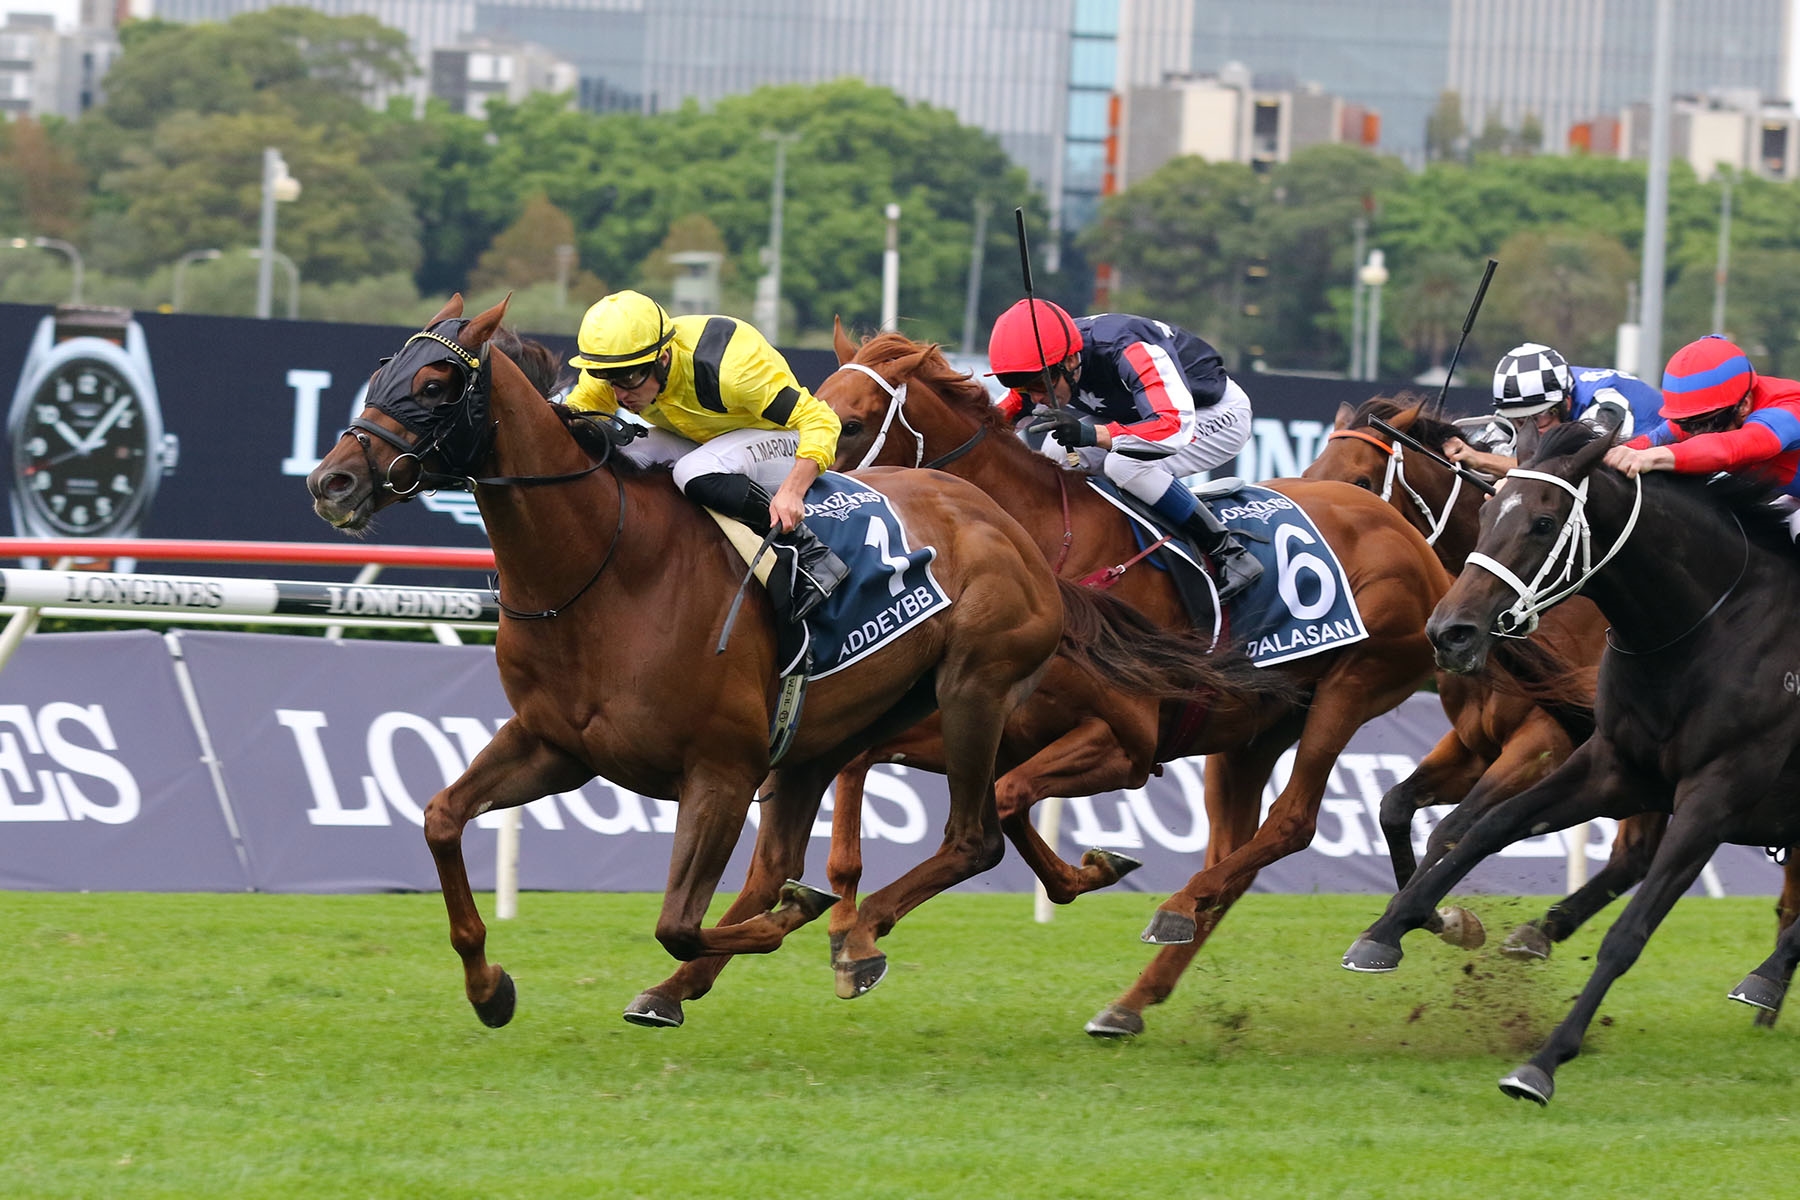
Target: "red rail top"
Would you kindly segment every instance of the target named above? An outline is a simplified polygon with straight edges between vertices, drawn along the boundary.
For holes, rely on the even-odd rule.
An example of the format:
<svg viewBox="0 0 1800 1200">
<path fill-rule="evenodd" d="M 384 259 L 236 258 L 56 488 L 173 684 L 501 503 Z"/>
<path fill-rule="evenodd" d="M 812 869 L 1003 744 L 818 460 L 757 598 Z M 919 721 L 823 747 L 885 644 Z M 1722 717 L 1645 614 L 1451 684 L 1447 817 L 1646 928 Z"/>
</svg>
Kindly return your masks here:
<svg viewBox="0 0 1800 1200">
<path fill-rule="evenodd" d="M 55 539 L 0 537 L 0 559 L 35 558 L 121 558 L 189 562 L 278 563 L 314 565 L 378 565 L 435 568 L 495 569 L 491 549 L 464 547 L 384 546 L 351 544 L 207 541 L 168 539 L 115 539 L 85 538 Z"/>
</svg>

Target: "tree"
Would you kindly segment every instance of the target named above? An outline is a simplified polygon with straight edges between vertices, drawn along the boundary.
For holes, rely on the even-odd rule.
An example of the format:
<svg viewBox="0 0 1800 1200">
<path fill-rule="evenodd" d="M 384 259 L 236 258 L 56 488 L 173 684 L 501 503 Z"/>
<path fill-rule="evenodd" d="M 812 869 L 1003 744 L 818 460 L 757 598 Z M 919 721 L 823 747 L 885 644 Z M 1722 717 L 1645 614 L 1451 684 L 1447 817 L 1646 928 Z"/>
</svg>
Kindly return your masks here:
<svg viewBox="0 0 1800 1200">
<path fill-rule="evenodd" d="M 36 234 L 68 238 L 77 232 L 86 204 L 87 179 L 69 150 L 58 144 L 44 125 L 26 115 L 12 122 L 0 125 L 0 215 Z"/>
<path fill-rule="evenodd" d="M 555 282 L 559 271 L 558 250 L 566 245 L 573 254 L 576 233 L 570 218 L 540 193 L 528 199 L 517 221 L 497 236 L 478 261 L 468 283 L 472 289 L 491 290 L 523 289 L 534 284 Z M 566 285 L 568 296 L 579 298 L 583 306 L 604 293 L 606 285 L 591 272 L 577 269 L 571 261 Z"/>
<path fill-rule="evenodd" d="M 1429 161 L 1460 159 L 1463 155 L 1463 146 L 1466 132 L 1461 99 L 1457 91 L 1442 91 L 1426 125 L 1426 156 Z"/>
<path fill-rule="evenodd" d="M 1500 154 L 1506 151 L 1512 135 L 1505 125 L 1497 110 L 1490 109 L 1486 115 L 1480 134 L 1476 138 L 1472 148 L 1476 154 Z"/>
<path fill-rule="evenodd" d="M 1485 344 L 1490 347 L 1533 341 L 1555 346 L 1569 361 L 1590 364 L 1611 362 L 1616 328 L 1625 315 L 1627 285 L 1638 277 L 1636 258 L 1615 239 L 1597 231 L 1552 229 L 1524 231 L 1506 239 L 1496 256 L 1506 266 L 1496 273 L 1484 310 Z"/>
<path fill-rule="evenodd" d="M 1536 114 L 1528 112 L 1523 116 L 1516 138 L 1516 148 L 1519 153 L 1525 155 L 1535 154 L 1543 150 L 1545 134 L 1542 123 Z"/>
</svg>

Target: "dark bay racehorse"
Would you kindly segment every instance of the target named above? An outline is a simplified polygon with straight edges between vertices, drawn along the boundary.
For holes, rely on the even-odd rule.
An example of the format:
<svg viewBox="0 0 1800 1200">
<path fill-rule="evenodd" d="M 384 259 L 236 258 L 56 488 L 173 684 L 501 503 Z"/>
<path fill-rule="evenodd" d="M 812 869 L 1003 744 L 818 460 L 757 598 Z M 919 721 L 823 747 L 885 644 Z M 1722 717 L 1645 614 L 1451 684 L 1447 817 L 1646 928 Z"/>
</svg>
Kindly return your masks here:
<svg viewBox="0 0 1800 1200">
<path fill-rule="evenodd" d="M 1086 1025 L 1096 1037 L 1141 1033 L 1143 1008 L 1167 999 L 1193 955 L 1261 868 L 1310 844 L 1329 770 L 1357 727 L 1409 697 L 1432 672 L 1423 621 L 1449 581 L 1428 545 L 1391 507 L 1366 491 L 1341 484 L 1286 480 L 1271 485 L 1303 508 L 1341 559 L 1371 637 L 1364 641 L 1262 670 L 1287 684 L 1287 696 L 1223 688 L 1193 704 L 1159 702 L 1115 681 L 1110 687 L 1053 663 L 1039 691 L 1009 720 L 1006 738 L 1030 756 L 997 780 L 1003 823 L 1020 852 L 1059 902 L 1117 878 L 1121 863 L 1091 854 L 1079 870 L 1063 862 L 1028 823 L 1027 810 L 1040 799 L 1141 786 L 1158 762 L 1205 753 L 1205 801 L 1210 827 L 1204 870 L 1160 907 L 1143 938 L 1163 948 L 1134 985 Z M 1031 451 L 1007 427 L 978 383 L 951 367 L 935 347 L 886 333 L 855 347 L 838 330 L 838 358 L 877 373 L 841 368 L 817 392 L 842 418 L 838 466 L 873 463 L 934 466 L 973 481 L 1018 519 L 1059 574 L 1077 580 L 1134 559 L 1139 548 L 1124 517 L 1074 473 Z M 1207 644 L 1212 633 L 1195 634 L 1165 572 L 1139 566 L 1120 573 L 1110 589 L 1163 625 Z M 941 770 L 934 729 L 926 727 L 873 751 L 870 758 Z M 1292 775 L 1259 828 L 1262 792 L 1279 755 L 1299 742 Z M 850 846 L 834 835 L 834 884 L 853 883 Z M 856 782 L 840 778 L 836 828 L 856 814 Z"/>
<path fill-rule="evenodd" d="M 1764 490 L 1740 480 L 1704 481 L 1651 473 L 1633 482 L 1599 464 L 1610 441 L 1577 422 L 1552 429 L 1527 469 L 1514 471 L 1484 510 L 1477 552 L 1432 616 L 1430 630 L 1442 666 L 1463 672 L 1480 668 L 1498 635 L 1528 632 L 1537 613 L 1579 589 L 1597 603 L 1612 624 L 1600 672 L 1596 731 L 1549 777 L 1484 814 L 1438 862 L 1422 868 L 1343 958 L 1353 971 L 1391 971 L 1399 964 L 1401 935 L 1428 922 L 1436 901 L 1480 859 L 1525 836 L 1566 828 L 1578 821 L 1658 810 L 1670 817 L 1644 881 L 1601 943 L 1593 973 L 1569 1014 L 1534 1057 L 1499 1081 L 1507 1095 L 1547 1103 L 1557 1067 L 1574 1057 L 1608 987 L 1634 963 L 1649 936 L 1722 843 L 1788 847 L 1800 839 L 1800 709 L 1795 699 L 1800 630 L 1785 616 L 1800 610 L 1800 561 Z M 1800 922 L 1780 935 L 1774 952 L 1729 994 L 1763 1009 L 1777 1009 L 1800 954 Z"/>
<path fill-rule="evenodd" d="M 1461 804 L 1457 813 L 1434 830 L 1428 862 L 1482 812 L 1549 774 L 1593 728 L 1591 690 L 1576 688 L 1544 708 L 1524 690 L 1490 674 L 1465 676 L 1440 673 L 1439 691 L 1453 728 L 1410 777 L 1383 797 L 1382 823 L 1401 887 L 1412 875 L 1412 850 L 1408 833 L 1414 811 L 1430 804 Z M 1449 572 L 1460 575 L 1478 536 L 1482 493 L 1456 484 L 1456 477 L 1443 465 L 1398 445 L 1370 423 L 1376 417 L 1436 449 L 1461 432 L 1448 423 L 1421 416 L 1418 397 L 1377 397 L 1355 408 L 1341 407 L 1333 434 L 1304 477 L 1341 479 L 1379 492 L 1426 534 Z M 1539 958 L 1644 877 L 1668 821 L 1667 813 L 1645 812 L 1621 820 L 1607 864 L 1574 893 L 1510 934 L 1502 951 L 1514 957 Z M 1605 643 L 1606 618 L 1586 596 L 1576 595 L 1544 613 L 1531 641 L 1548 644 L 1555 661 L 1549 666 L 1597 670 Z M 1800 856 L 1790 855 L 1784 869 L 1784 886 L 1776 907 L 1777 936 L 1800 915 Z M 1771 1026 L 1777 1013 L 1759 1008 L 1756 1023 Z"/>
<path fill-rule="evenodd" d="M 685 966 L 635 1000 L 624 1015 L 639 1024 L 679 1025 L 682 1000 L 705 994 L 730 954 L 770 952 L 835 898 L 792 881 L 803 872 L 806 842 L 825 784 L 848 757 L 939 708 L 947 717 L 951 816 L 936 856 L 863 902 L 870 941 L 931 894 L 990 867 L 1003 852 L 990 790 L 1003 720 L 1031 690 L 1057 646 L 1090 664 L 1120 657 L 1139 684 L 1168 692 L 1212 679 L 1207 659 L 1176 644 L 1121 634 L 1123 618 L 1056 580 L 1018 524 L 976 489 L 959 481 L 891 471 L 869 481 L 889 498 L 913 536 L 937 549 L 932 573 L 954 603 L 863 660 L 813 684 L 799 730 L 773 782 L 745 888 L 714 928 L 701 926 L 758 785 L 769 772 L 776 650 L 772 611 L 759 588 L 722 654 L 713 651 L 745 567 L 712 520 L 677 491 L 667 470 L 639 469 L 615 454 L 606 423 L 581 419 L 547 403 L 508 357 L 487 345 L 505 304 L 464 321 L 458 296 L 370 381 L 370 404 L 308 478 L 319 516 L 348 531 L 361 531 L 379 509 L 424 487 L 472 487 L 495 551 L 502 612 L 495 657 L 513 715 L 459 779 L 431 799 L 424 818 L 471 1004 L 485 1024 L 504 1025 L 516 1004 L 511 977 L 485 957 L 485 932 L 469 888 L 461 848 L 463 827 L 478 814 L 577 788 L 597 775 L 646 795 L 679 801 L 669 880 L 655 936 Z"/>
</svg>

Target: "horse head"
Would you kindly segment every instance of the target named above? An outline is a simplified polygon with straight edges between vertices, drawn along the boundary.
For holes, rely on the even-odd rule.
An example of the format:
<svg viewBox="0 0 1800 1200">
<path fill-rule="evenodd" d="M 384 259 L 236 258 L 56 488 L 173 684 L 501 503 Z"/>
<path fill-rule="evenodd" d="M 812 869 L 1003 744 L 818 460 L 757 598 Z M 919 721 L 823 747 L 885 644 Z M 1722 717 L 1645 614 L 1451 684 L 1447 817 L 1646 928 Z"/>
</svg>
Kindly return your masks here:
<svg viewBox="0 0 1800 1200">
<path fill-rule="evenodd" d="M 934 344 L 915 342 L 898 333 L 882 333 L 856 346 L 845 334 L 840 322 L 834 322 L 834 342 L 841 367 L 817 390 L 817 397 L 833 409 L 842 422 L 835 468 L 853 470 L 879 465 L 909 467 L 941 465 L 969 444 L 972 430 L 979 437 L 993 417 L 985 389 L 969 376 L 953 369 Z"/>
<path fill-rule="evenodd" d="M 1567 423 L 1548 433 L 1532 461 L 1506 475 L 1496 495 L 1483 505 L 1476 549 L 1425 627 L 1441 668 L 1466 675 L 1482 670 L 1495 637 L 1524 637 L 1536 628 L 1539 613 L 1577 592 L 1622 547 L 1632 527 L 1628 522 L 1596 563 L 1587 511 L 1593 482 L 1608 479 L 1622 489 L 1623 479 L 1615 473 L 1595 473 L 1613 439 L 1578 423 Z"/>
<path fill-rule="evenodd" d="M 463 302 L 459 293 L 419 333 L 413 334 L 393 357 L 385 360 L 369 381 L 368 403 L 307 478 L 317 515 L 342 530 L 363 531 L 378 510 L 430 487 L 463 486 L 492 450 L 493 428 L 489 415 L 492 364 L 487 344 L 505 314 L 506 300 L 473 318 L 462 318 Z"/>
</svg>

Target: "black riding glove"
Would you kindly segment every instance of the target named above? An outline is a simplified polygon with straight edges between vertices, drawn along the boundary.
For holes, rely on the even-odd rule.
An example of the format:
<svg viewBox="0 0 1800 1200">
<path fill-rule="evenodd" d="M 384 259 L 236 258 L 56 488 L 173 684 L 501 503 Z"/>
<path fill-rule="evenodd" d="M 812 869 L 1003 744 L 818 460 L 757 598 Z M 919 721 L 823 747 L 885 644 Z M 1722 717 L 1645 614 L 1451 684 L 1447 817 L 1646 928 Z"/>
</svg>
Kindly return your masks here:
<svg viewBox="0 0 1800 1200">
<path fill-rule="evenodd" d="M 1028 427 L 1028 432 L 1044 432 L 1069 450 L 1098 444 L 1096 430 L 1092 422 L 1083 419 L 1074 412 L 1064 409 L 1057 409 L 1043 414 L 1038 421 Z"/>
</svg>

